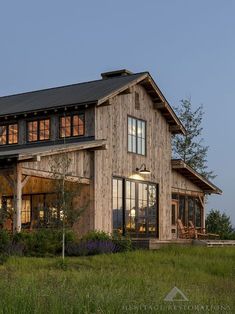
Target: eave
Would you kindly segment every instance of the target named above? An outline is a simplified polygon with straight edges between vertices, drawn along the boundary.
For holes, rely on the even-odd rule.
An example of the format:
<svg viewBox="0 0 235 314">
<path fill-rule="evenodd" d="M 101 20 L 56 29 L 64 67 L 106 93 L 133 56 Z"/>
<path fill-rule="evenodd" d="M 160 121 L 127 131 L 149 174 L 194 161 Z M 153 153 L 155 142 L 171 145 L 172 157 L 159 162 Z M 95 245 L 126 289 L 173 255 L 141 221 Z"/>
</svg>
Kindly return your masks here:
<svg viewBox="0 0 235 314">
<path fill-rule="evenodd" d="M 105 140 L 93 140 L 85 142 L 80 142 L 65 144 L 59 144 L 52 146 L 43 146 L 28 148 L 21 149 L 9 151 L 0 152 L 0 162 L 7 160 L 9 163 L 12 159 L 17 162 L 34 161 L 39 161 L 41 157 L 51 156 L 66 153 L 79 151 L 84 150 L 103 150 L 107 149 L 107 145 Z"/>
<path fill-rule="evenodd" d="M 173 171 L 174 170 L 175 170 L 188 179 L 196 185 L 203 190 L 204 193 L 209 194 L 217 194 L 221 195 L 222 194 L 222 190 L 220 189 L 208 180 L 201 175 L 191 167 L 184 162 L 183 160 L 177 159 L 172 159 L 171 163 Z"/>
<path fill-rule="evenodd" d="M 174 111 L 168 102 L 155 82 L 151 76 L 148 72 L 144 72 L 143 75 L 135 80 L 112 93 L 107 95 L 98 101 L 97 104 L 98 106 L 110 103 L 109 102 L 109 99 L 123 93 L 134 85 L 139 84 L 144 87 L 149 95 L 152 99 L 153 103 L 153 108 L 160 111 L 161 113 L 167 121 L 169 125 L 169 129 L 172 134 L 181 134 L 186 135 L 186 130 Z"/>
</svg>

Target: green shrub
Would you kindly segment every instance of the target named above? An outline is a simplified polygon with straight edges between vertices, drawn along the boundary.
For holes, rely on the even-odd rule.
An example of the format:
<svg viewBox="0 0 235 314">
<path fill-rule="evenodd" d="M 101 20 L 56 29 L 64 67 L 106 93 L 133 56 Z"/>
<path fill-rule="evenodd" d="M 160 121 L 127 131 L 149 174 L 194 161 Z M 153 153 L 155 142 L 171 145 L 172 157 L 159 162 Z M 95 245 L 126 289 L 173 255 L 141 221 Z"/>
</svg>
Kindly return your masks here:
<svg viewBox="0 0 235 314">
<path fill-rule="evenodd" d="M 7 231 L 1 229 L 0 232 L 0 253 L 6 253 L 8 249 L 9 244 L 10 246 L 11 240 L 9 234 Z"/>
<path fill-rule="evenodd" d="M 2 265 L 6 262 L 8 258 L 8 254 L 4 253 L 1 253 L 0 256 L 0 265 Z"/>
<path fill-rule="evenodd" d="M 133 247 L 132 242 L 130 238 L 131 237 L 126 236 L 114 235 L 112 239 L 112 241 L 116 244 L 117 250 L 118 252 L 122 252 L 129 251 L 133 250 Z"/>
<path fill-rule="evenodd" d="M 23 232 L 13 235 L 13 245 L 20 244 L 24 247 L 24 255 L 33 256 L 45 256 L 56 255 L 60 254 L 62 247 L 62 230 L 50 229 L 41 229 L 30 233 L 28 232 Z M 74 241 L 75 237 L 73 231 L 69 230 L 65 232 L 65 241 L 68 242 Z"/>
<path fill-rule="evenodd" d="M 82 236 L 81 240 L 99 240 L 101 241 L 110 240 L 112 239 L 111 235 L 103 231 L 99 231 L 95 230 L 96 231 L 90 231 L 83 236 Z"/>
</svg>

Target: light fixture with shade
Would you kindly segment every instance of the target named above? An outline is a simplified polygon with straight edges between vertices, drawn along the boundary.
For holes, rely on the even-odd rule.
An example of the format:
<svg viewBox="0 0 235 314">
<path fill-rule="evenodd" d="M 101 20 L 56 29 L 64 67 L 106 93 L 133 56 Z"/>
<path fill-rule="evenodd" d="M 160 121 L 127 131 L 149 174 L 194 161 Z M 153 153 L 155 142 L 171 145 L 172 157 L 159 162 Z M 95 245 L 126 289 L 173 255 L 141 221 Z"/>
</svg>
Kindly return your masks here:
<svg viewBox="0 0 235 314">
<path fill-rule="evenodd" d="M 139 167 L 141 168 L 136 168 L 136 171 L 140 173 L 141 174 L 145 174 L 149 175 L 151 173 L 150 170 L 149 171 L 146 167 L 146 164 L 144 163 Z"/>
</svg>

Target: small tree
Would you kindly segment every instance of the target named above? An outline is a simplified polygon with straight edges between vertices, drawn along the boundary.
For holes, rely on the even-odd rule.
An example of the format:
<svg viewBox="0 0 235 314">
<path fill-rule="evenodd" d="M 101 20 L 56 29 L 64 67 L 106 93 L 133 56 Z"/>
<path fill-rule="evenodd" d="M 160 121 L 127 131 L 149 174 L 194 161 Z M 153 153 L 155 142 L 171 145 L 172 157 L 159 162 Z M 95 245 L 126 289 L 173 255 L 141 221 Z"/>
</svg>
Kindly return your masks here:
<svg viewBox="0 0 235 314">
<path fill-rule="evenodd" d="M 219 234 L 221 239 L 232 239 L 235 235 L 234 231 L 232 227 L 231 221 L 229 216 L 228 216 L 224 213 L 220 213 L 220 211 L 218 210 L 211 210 L 209 214 L 207 215 L 206 220 L 206 228 L 207 232 L 211 233 L 215 233 Z"/>
<path fill-rule="evenodd" d="M 67 153 L 57 155 L 53 156 L 50 161 L 51 169 L 52 174 L 53 172 L 53 178 L 55 181 L 55 190 L 57 198 L 55 205 L 57 210 L 57 218 L 55 221 L 57 227 L 62 227 L 62 257 L 64 260 L 65 254 L 65 236 L 66 228 L 72 227 L 75 222 L 79 219 L 79 217 L 86 207 L 86 205 L 77 207 L 73 206 L 74 198 L 80 196 L 80 182 L 73 183 L 69 182 L 72 175 L 69 170 L 71 164 L 71 160 Z"/>
<path fill-rule="evenodd" d="M 201 125 L 204 113 L 203 110 L 203 106 L 201 105 L 194 111 L 192 107 L 191 100 L 187 99 L 188 100 L 181 100 L 179 107 L 174 108 L 180 119 L 185 127 L 186 131 L 186 135 L 178 135 L 174 136 L 172 144 L 173 146 L 173 157 L 182 159 L 186 163 L 188 164 L 206 178 L 211 179 L 216 178 L 212 171 L 208 171 L 207 162 L 207 155 L 209 147 L 203 144 L 203 138 L 201 137 L 203 129 Z"/>
</svg>

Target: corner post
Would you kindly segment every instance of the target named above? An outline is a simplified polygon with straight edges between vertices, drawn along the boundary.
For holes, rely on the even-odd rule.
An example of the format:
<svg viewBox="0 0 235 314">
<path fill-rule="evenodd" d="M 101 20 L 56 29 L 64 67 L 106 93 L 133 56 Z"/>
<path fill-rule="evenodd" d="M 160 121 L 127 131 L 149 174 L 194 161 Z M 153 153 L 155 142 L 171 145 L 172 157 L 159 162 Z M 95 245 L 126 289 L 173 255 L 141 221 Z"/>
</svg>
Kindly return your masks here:
<svg viewBox="0 0 235 314">
<path fill-rule="evenodd" d="M 21 164 L 17 163 L 16 168 L 16 183 L 15 187 L 16 191 L 15 190 L 16 200 L 16 209 L 15 207 L 16 215 L 16 223 L 15 230 L 16 232 L 20 232 L 21 230 L 21 217 L 22 199 L 22 168 Z"/>
</svg>

